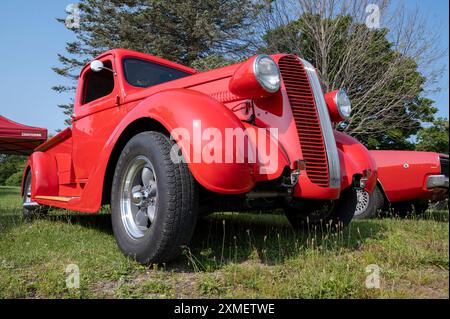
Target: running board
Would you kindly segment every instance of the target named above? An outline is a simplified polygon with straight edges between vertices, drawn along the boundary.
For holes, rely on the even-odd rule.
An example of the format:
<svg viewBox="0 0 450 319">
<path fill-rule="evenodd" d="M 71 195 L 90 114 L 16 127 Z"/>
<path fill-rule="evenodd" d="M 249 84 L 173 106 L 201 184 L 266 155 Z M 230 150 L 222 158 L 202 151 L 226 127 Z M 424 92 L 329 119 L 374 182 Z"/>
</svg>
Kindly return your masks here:
<svg viewBox="0 0 450 319">
<path fill-rule="evenodd" d="M 41 200 L 57 201 L 62 202 L 68 202 L 73 199 L 76 198 L 80 198 L 78 197 L 59 196 L 35 196 L 36 199 Z"/>
</svg>

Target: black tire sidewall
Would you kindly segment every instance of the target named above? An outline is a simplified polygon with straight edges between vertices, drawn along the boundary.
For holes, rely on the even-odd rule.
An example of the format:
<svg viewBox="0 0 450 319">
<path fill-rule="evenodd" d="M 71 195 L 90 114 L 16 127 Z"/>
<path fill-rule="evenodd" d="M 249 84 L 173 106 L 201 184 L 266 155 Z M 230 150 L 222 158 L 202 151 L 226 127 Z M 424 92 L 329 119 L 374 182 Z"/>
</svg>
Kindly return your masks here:
<svg viewBox="0 0 450 319">
<path fill-rule="evenodd" d="M 336 200 L 332 215 L 330 217 L 330 221 L 334 225 L 339 225 L 346 226 L 350 223 L 354 216 L 356 210 L 357 200 L 357 193 L 355 187 L 348 187 L 341 192 L 340 199 Z"/>
<path fill-rule="evenodd" d="M 111 202 L 112 224 L 115 236 L 120 249 L 127 255 L 134 258 L 139 261 L 144 262 L 147 261 L 142 259 L 152 259 L 148 255 L 149 251 L 157 252 L 159 243 L 163 240 L 164 224 L 164 219 L 172 216 L 165 216 L 165 212 L 169 211 L 167 206 L 170 204 L 168 193 L 169 191 L 168 186 L 171 181 L 168 180 L 167 171 L 164 165 L 162 150 L 155 141 L 150 134 L 138 134 L 129 141 L 125 147 L 121 155 L 117 164 L 113 180 Z M 121 218 L 120 199 L 120 189 L 122 180 L 128 167 L 136 157 L 141 155 L 147 157 L 153 166 L 156 176 L 158 192 L 158 202 L 154 221 L 149 230 L 141 239 L 133 239 L 127 232 Z"/>
<path fill-rule="evenodd" d="M 353 218 L 356 207 L 357 200 L 356 189 L 352 187 L 349 187 L 341 192 L 340 198 L 334 201 L 334 204 L 331 211 L 328 216 L 317 222 L 312 222 L 308 220 L 308 215 L 296 208 L 288 205 L 285 209 L 285 213 L 287 218 L 294 229 L 304 231 L 322 231 L 341 226 L 347 226 Z"/>
<path fill-rule="evenodd" d="M 161 133 L 148 131 L 135 135 L 125 146 L 116 165 L 111 192 L 111 214 L 113 230 L 118 246 L 125 255 L 133 258 L 142 264 L 167 262 L 178 256 L 184 246 L 188 244 L 195 228 L 198 213 L 196 196 L 197 192 L 195 181 L 190 173 L 186 163 L 174 163 L 170 156 L 174 142 Z M 137 156 L 145 156 L 152 164 L 156 176 L 157 190 L 158 194 L 155 218 L 150 228 L 142 238 L 136 239 L 129 235 L 122 220 L 120 202 L 121 184 L 129 166 Z"/>
</svg>

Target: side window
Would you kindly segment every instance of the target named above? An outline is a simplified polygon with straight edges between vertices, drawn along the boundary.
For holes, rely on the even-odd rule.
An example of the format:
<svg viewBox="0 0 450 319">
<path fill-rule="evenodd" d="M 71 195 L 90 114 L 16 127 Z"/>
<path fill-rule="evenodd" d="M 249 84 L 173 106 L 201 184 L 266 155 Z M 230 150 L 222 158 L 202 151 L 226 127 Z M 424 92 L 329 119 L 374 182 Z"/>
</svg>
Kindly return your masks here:
<svg viewBox="0 0 450 319">
<path fill-rule="evenodd" d="M 90 70 L 86 73 L 84 81 L 83 98 L 83 103 L 81 104 L 86 104 L 90 102 L 100 98 L 109 95 L 113 91 L 114 87 L 114 77 L 112 72 L 105 69 L 99 72 L 94 72 Z M 109 69 L 112 69 L 112 65 L 111 61 L 105 61 L 104 66 Z"/>
<path fill-rule="evenodd" d="M 127 83 L 135 87 L 145 88 L 149 87 L 174 80 L 191 75 L 189 73 L 166 66 L 143 60 L 132 58 L 126 58 L 123 63 L 124 65 L 124 72 Z"/>
</svg>

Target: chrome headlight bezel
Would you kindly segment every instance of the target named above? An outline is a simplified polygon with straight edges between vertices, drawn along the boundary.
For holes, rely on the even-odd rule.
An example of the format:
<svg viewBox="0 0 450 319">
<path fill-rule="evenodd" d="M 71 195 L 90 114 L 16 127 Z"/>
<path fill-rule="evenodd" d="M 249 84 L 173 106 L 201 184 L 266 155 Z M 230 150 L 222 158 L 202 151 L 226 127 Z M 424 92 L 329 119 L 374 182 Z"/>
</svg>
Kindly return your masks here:
<svg viewBox="0 0 450 319">
<path fill-rule="evenodd" d="M 274 60 L 270 56 L 263 54 L 256 56 L 253 65 L 253 69 L 255 77 L 262 88 L 266 91 L 270 93 L 275 93 L 280 89 L 281 85 L 281 77 L 280 72 L 278 66 Z M 269 63 L 271 70 L 263 70 L 263 63 Z M 274 77 L 271 80 L 270 77 Z"/>
<path fill-rule="evenodd" d="M 351 115 L 352 107 L 350 99 L 346 91 L 340 88 L 336 94 L 335 99 L 334 101 L 340 116 L 344 119 L 348 119 Z"/>
</svg>

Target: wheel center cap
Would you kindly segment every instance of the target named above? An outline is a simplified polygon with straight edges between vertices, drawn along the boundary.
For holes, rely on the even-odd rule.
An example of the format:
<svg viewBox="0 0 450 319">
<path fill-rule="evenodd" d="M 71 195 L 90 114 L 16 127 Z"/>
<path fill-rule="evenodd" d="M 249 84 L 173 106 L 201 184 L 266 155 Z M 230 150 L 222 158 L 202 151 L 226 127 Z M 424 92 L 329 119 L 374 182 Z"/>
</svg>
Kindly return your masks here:
<svg viewBox="0 0 450 319">
<path fill-rule="evenodd" d="M 132 193 L 132 200 L 135 205 L 140 205 L 142 203 L 143 199 L 143 195 L 140 191 L 136 191 Z"/>
</svg>

